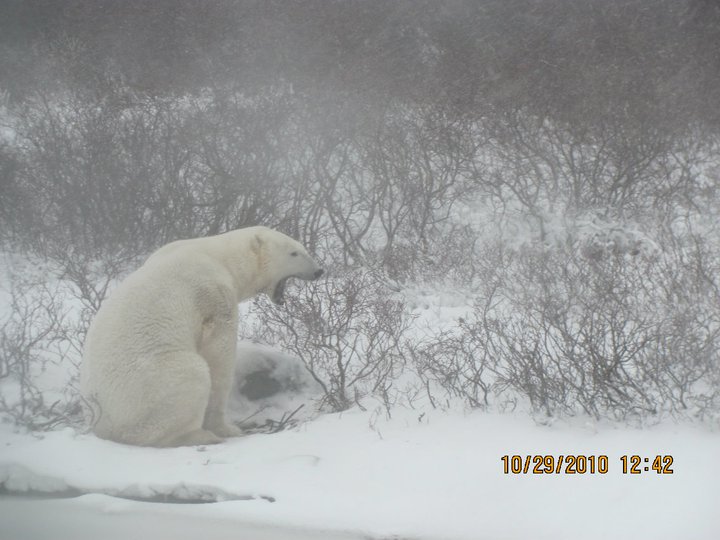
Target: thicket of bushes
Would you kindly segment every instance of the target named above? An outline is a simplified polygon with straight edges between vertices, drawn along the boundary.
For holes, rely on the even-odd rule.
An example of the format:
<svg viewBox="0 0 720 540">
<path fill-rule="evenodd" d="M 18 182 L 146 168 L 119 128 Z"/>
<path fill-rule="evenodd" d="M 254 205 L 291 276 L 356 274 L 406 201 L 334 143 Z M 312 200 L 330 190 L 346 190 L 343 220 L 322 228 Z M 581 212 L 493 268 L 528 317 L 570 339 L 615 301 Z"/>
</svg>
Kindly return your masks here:
<svg viewBox="0 0 720 540">
<path fill-rule="evenodd" d="M 1 332 L 0 385 L 15 379 L 27 399 L 2 395 L 0 408 L 25 425 L 34 414 L 47 427 L 72 416 L 74 395 L 49 406 L 32 382 L 53 346 L 62 362 L 77 361 L 83 330 L 111 286 L 154 248 L 176 238 L 213 234 L 254 223 L 272 226 L 300 239 L 332 269 L 326 279 L 290 295 L 287 312 L 269 306 L 258 310 L 262 337 L 299 355 L 325 391 L 323 405 L 339 411 L 374 394 L 390 409 L 399 400 L 426 396 L 436 407 L 458 397 L 474 408 L 521 403 L 549 415 L 575 413 L 614 418 L 718 414 L 720 379 L 719 231 L 717 227 L 720 66 L 714 53 L 720 45 L 720 11 L 711 1 L 661 2 L 651 8 L 641 1 L 429 2 L 422 11 L 415 2 L 212 2 L 199 13 L 195 2 L 47 3 L 33 1 L 6 2 L 0 53 L 3 134 L 0 140 L 0 233 L 7 250 L 51 261 L 48 267 L 73 287 L 81 317 L 69 324 L 58 306 L 16 286 Z M 475 300 L 473 315 L 431 332 L 419 331 L 401 293 L 405 284 L 449 282 Z"/>
<path fill-rule="evenodd" d="M 597 417 L 610 417 L 618 419 L 660 417 L 667 413 L 713 417 L 717 412 L 720 396 L 720 316 L 717 280 L 703 274 L 710 271 L 716 277 L 720 258 L 704 246 L 688 241 L 685 245 L 665 245 L 663 252 L 651 260 L 625 251 L 608 253 L 604 258 L 588 260 L 578 245 L 571 244 L 554 248 L 534 247 L 513 255 L 511 260 L 494 257 L 493 281 L 486 283 L 471 316 L 458 322 L 457 327 L 415 349 L 420 376 L 429 383 L 431 398 L 438 399 L 431 389 L 441 387 L 447 397 L 459 397 L 475 408 L 517 402 L 517 395 L 529 401 L 533 409 L 550 416 L 583 413 Z"/>
</svg>

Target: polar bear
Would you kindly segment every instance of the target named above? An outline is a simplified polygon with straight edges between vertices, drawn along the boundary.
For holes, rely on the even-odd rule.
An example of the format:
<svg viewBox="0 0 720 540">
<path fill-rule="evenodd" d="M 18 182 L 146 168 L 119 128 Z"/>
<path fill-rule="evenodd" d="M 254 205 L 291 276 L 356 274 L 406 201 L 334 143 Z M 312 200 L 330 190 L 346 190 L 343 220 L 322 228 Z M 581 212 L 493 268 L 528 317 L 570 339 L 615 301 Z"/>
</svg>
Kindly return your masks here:
<svg viewBox="0 0 720 540">
<path fill-rule="evenodd" d="M 85 341 L 81 372 L 81 392 L 92 410 L 95 433 L 102 438 L 129 444 L 160 447 L 219 443 L 223 438 L 240 435 L 240 430 L 225 421 L 225 408 L 233 381 L 238 321 L 238 303 L 264 292 L 277 304 L 282 304 L 285 282 L 290 276 L 310 281 L 319 278 L 323 271 L 300 243 L 277 231 L 263 227 L 249 227 L 210 237 L 177 241 L 160 248 L 137 270 L 125 279 L 102 305 L 91 324 Z"/>
</svg>

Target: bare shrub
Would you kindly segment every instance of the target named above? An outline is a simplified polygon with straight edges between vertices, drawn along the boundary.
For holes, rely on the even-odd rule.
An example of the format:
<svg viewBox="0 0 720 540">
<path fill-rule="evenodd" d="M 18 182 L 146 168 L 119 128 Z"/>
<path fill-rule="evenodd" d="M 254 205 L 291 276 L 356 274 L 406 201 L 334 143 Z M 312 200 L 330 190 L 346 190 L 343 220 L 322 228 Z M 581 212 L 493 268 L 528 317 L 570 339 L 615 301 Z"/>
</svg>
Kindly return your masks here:
<svg viewBox="0 0 720 540">
<path fill-rule="evenodd" d="M 73 346 L 68 339 L 73 333 L 73 324 L 67 315 L 68 308 L 62 301 L 62 293 L 44 283 L 15 278 L 8 292 L 10 312 L 0 324 L 0 413 L 16 425 L 33 430 L 48 430 L 60 425 L 79 425 L 82 421 L 79 395 L 76 390 L 77 366 L 73 361 Z M 49 394 L 40 382 L 51 367 L 61 366 L 64 371 L 63 376 L 62 387 Z M 47 400 L 51 394 L 53 401 Z"/>
<path fill-rule="evenodd" d="M 417 344 L 409 349 L 415 367 L 425 387 L 427 396 L 434 407 L 438 405 L 439 396 L 437 392 L 442 392 L 448 400 L 446 403 L 449 407 L 449 399 L 458 398 L 467 403 L 470 407 L 483 409 L 489 406 L 493 396 L 492 385 L 495 378 L 492 373 L 495 363 L 487 351 L 478 340 L 470 339 L 468 334 L 464 333 L 465 322 L 461 321 L 457 332 L 442 332 L 421 343 Z"/>
<path fill-rule="evenodd" d="M 470 134 L 473 128 L 472 123 L 450 116 L 440 107 L 409 108 L 399 106 L 386 112 L 376 131 L 368 134 L 359 142 L 362 164 L 367 170 L 367 199 L 372 202 L 373 227 L 382 235 L 382 243 L 376 247 L 385 270 L 394 279 L 403 280 L 419 276 L 414 270 L 428 266 L 422 262 L 435 257 L 436 240 L 447 235 L 453 207 L 471 192 L 469 164 L 475 157 L 476 141 Z"/>
<path fill-rule="evenodd" d="M 282 162 L 287 146 L 284 133 L 292 108 L 286 89 L 281 87 L 251 98 L 242 94 L 230 92 L 216 92 L 211 96 L 193 100 L 191 119 L 185 130 L 186 142 L 193 152 L 198 177 L 193 179 L 191 190 L 196 214 L 202 216 L 203 226 L 198 232 L 214 234 L 253 224 L 269 224 L 280 220 L 276 214 L 283 206 L 283 185 L 286 181 L 286 172 Z"/>
<path fill-rule="evenodd" d="M 17 182 L 18 169 L 21 165 L 15 151 L 4 141 L 0 139 L 0 229 L 0 242 L 13 241 L 19 231 L 18 223 L 23 212 L 24 201 L 25 197 Z M 3 127 L 0 123 L 0 137 Z M 0 107 L 0 114 L 3 108 Z"/>
<path fill-rule="evenodd" d="M 302 360 L 310 373 L 322 388 L 324 394 L 321 405 L 325 405 L 333 411 L 345 410 L 365 396 L 372 395 L 379 397 L 388 408 L 393 402 L 392 388 L 405 363 L 404 341 L 409 321 L 402 302 L 393 298 L 393 294 L 376 274 L 366 271 L 352 271 L 345 274 L 305 284 L 287 296 L 287 306 L 281 309 L 266 307 L 257 310 L 260 321 L 257 333 L 260 338 L 287 350 Z"/>
<path fill-rule="evenodd" d="M 376 203 L 374 195 L 368 192 L 366 178 L 351 134 L 338 129 L 334 126 L 316 125 L 308 118 L 299 119 L 295 127 L 292 149 L 288 150 L 285 165 L 290 181 L 284 186 L 288 203 L 279 227 L 300 240 L 312 251 L 321 252 L 324 258 L 343 266 L 367 260 L 368 241 L 372 228 Z"/>
<path fill-rule="evenodd" d="M 609 117 L 594 126 L 579 128 L 571 123 L 553 121 L 520 108 L 498 119 L 478 124 L 478 132 L 485 134 L 484 158 L 473 163 L 473 175 L 479 188 L 499 204 L 511 208 L 520 206 L 537 220 L 540 236 L 544 238 L 545 216 L 582 213 L 592 209 L 604 209 L 637 216 L 647 211 L 670 213 L 678 207 L 691 208 L 702 196 L 702 167 L 714 153 L 714 141 L 690 130 L 682 131 L 668 129 L 658 121 L 633 124 L 623 117 Z"/>
<path fill-rule="evenodd" d="M 530 401 L 532 408 L 547 415 L 584 413 L 595 417 L 644 418 L 669 414 L 684 416 L 703 416 L 715 414 L 720 406 L 720 321 L 716 277 L 718 261 L 711 251 L 687 238 L 681 248 L 668 245 L 659 260 L 610 251 L 603 259 L 587 259 L 577 246 L 527 248 L 516 257 L 476 306 L 473 319 L 460 321 L 454 333 L 440 335 L 437 341 L 416 353 L 417 365 L 425 381 L 438 385 L 449 395 L 463 397 L 471 406 L 484 407 L 492 400 L 514 395 Z"/>
<path fill-rule="evenodd" d="M 477 290 L 474 294 L 489 299 L 484 304 L 476 304 L 472 318 L 458 318 L 453 328 L 446 329 L 429 329 L 424 338 L 409 345 L 409 351 L 417 374 L 432 405 L 450 408 L 457 398 L 471 407 L 484 409 L 498 404 L 499 393 L 496 384 L 497 378 L 498 359 L 493 356 L 477 331 L 479 323 L 495 306 L 494 296 L 504 286 L 508 268 L 514 263 L 515 253 L 500 240 L 479 242 L 476 235 L 472 235 L 473 240 L 471 252 L 459 252 L 447 262 L 450 273 L 457 272 L 467 266 L 467 285 Z M 456 248 L 451 245 L 450 255 L 454 254 Z"/>
<path fill-rule="evenodd" d="M 152 174 L 148 169 L 143 176 L 133 169 L 136 164 L 139 170 L 143 164 L 132 162 L 132 147 L 139 149 L 151 146 L 145 137 L 147 133 L 138 126 L 137 114 L 141 108 L 130 108 L 123 102 L 107 98 L 94 103 L 84 101 L 83 96 L 71 94 L 64 99 L 42 95 L 29 102 L 19 111 L 17 127 L 20 147 L 25 165 L 19 181 L 25 186 L 31 213 L 24 220 L 25 230 L 33 248 L 41 252 L 53 244 L 81 246 L 84 251 L 96 253 L 109 247 L 136 246 L 147 238 L 141 229 L 146 222 L 142 218 L 147 201 L 152 200 L 149 178 Z M 123 141 L 125 134 L 132 139 Z"/>
</svg>

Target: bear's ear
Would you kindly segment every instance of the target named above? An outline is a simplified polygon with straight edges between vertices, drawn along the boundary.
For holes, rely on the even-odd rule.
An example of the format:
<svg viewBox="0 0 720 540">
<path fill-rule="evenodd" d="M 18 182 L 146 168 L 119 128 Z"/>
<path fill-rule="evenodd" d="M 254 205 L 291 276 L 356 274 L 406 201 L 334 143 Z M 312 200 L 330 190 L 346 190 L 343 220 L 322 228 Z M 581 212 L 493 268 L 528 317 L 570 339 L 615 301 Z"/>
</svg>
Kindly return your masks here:
<svg viewBox="0 0 720 540">
<path fill-rule="evenodd" d="M 257 255 L 259 255 L 263 246 L 264 242 L 260 235 L 256 234 L 254 238 L 252 239 L 250 249 L 251 247 L 251 251 Z"/>
</svg>

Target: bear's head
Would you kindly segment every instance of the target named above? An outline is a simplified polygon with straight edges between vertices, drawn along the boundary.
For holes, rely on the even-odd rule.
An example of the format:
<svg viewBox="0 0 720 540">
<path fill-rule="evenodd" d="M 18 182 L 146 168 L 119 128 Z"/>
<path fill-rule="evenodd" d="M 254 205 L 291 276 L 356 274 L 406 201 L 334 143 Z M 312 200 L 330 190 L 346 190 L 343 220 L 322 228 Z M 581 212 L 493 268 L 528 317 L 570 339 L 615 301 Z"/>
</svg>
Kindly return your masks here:
<svg viewBox="0 0 720 540">
<path fill-rule="evenodd" d="M 284 301 L 283 296 L 287 280 L 294 277 L 304 280 L 316 280 L 323 274 L 323 270 L 307 252 L 303 245 L 286 235 L 272 229 L 258 228 L 253 241 L 253 250 L 257 255 L 260 263 L 263 280 L 268 285 L 260 292 L 265 292 L 275 304 L 282 305 Z"/>
</svg>

